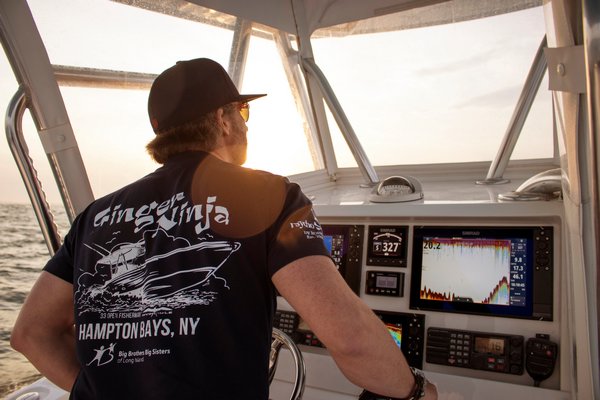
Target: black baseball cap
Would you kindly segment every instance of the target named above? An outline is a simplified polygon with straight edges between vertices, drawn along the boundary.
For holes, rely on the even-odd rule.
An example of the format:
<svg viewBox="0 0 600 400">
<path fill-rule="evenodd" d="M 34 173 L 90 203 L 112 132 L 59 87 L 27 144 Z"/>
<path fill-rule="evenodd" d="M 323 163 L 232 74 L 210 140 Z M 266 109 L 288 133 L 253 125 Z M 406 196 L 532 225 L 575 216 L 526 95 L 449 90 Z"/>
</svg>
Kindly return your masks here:
<svg viewBox="0 0 600 400">
<path fill-rule="evenodd" d="M 160 74 L 154 81 L 150 90 L 148 102 L 148 111 L 152 127 L 155 132 L 174 127 L 189 122 L 195 121 L 213 110 L 233 102 L 246 102 L 267 95 L 265 94 L 253 94 L 241 95 L 225 70 L 219 63 L 207 58 L 200 58 L 184 61 L 180 61 Z"/>
</svg>

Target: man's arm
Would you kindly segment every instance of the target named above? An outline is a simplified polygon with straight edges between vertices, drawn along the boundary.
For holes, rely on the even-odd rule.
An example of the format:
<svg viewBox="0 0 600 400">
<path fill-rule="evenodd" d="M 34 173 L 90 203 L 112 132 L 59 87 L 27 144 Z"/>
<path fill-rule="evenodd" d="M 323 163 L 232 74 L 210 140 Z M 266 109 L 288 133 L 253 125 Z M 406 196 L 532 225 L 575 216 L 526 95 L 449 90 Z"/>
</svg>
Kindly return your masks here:
<svg viewBox="0 0 600 400">
<path fill-rule="evenodd" d="M 272 279 L 276 287 L 282 295 L 307 323 L 320 340 L 324 343 L 340 369 L 351 382 L 370 391 L 381 395 L 401 398 L 409 396 L 414 384 L 414 379 L 405 358 L 383 324 L 370 308 L 355 295 L 347 285 L 329 258 L 322 256 L 310 256 L 292 262 L 274 274 Z M 436 387 L 429 384 L 426 389 L 426 399 L 437 399 Z"/>
<path fill-rule="evenodd" d="M 36 282 L 22 307 L 12 332 L 10 342 L 12 347 L 23 354 L 42 374 L 55 384 L 65 390 L 70 392 L 80 368 L 75 352 L 75 342 L 73 296 L 73 288 L 71 284 L 47 272 L 43 271 Z"/>
</svg>

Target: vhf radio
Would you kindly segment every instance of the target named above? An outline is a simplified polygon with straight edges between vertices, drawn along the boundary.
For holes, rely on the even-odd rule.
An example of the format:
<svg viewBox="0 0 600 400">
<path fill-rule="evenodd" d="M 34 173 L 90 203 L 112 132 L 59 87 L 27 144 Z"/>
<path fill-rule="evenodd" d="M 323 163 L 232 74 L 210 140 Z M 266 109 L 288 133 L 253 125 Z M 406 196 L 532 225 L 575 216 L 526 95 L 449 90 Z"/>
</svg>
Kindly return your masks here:
<svg viewBox="0 0 600 400">
<path fill-rule="evenodd" d="M 553 374 L 558 354 L 558 344 L 549 340 L 549 335 L 545 334 L 536 334 L 536 338 L 529 338 L 526 343 L 526 353 L 527 357 L 526 364 L 526 371 L 534 380 L 534 385 L 539 386 L 540 382 L 548 378 Z"/>
<path fill-rule="evenodd" d="M 426 362 L 459 367 L 520 375 L 523 373 L 524 357 L 524 336 L 446 329 L 432 327 L 427 330 Z"/>
</svg>

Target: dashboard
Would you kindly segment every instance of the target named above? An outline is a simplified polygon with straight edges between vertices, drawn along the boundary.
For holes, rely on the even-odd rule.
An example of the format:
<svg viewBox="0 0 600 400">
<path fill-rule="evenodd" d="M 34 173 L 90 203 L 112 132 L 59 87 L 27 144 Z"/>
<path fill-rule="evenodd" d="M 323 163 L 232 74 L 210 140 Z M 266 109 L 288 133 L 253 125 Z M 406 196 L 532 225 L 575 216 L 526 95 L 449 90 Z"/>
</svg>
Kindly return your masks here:
<svg viewBox="0 0 600 400">
<path fill-rule="evenodd" d="M 457 377 L 561 391 L 561 374 L 567 373 L 560 367 L 560 309 L 558 277 L 560 273 L 560 219 L 554 217 L 506 219 L 500 218 L 455 219 L 358 217 L 354 218 L 321 218 L 325 243 L 336 266 L 352 290 L 364 300 L 382 320 L 411 365 L 431 373 L 439 378 Z M 347 393 L 355 398 L 360 390 L 348 382 L 336 371 L 324 346 L 300 317 L 283 299 L 279 297 L 275 325 L 289 334 L 301 349 L 307 360 L 307 384 L 318 391 Z M 338 377 L 324 380 L 325 375 Z"/>
</svg>

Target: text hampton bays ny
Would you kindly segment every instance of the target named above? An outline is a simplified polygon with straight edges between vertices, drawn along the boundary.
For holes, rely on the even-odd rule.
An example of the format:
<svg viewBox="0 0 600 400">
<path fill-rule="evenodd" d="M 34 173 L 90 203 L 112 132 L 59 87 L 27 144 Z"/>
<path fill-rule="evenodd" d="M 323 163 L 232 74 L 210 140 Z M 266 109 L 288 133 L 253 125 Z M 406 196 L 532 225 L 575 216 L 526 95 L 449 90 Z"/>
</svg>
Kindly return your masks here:
<svg viewBox="0 0 600 400">
<path fill-rule="evenodd" d="M 195 230 L 197 234 L 210 228 L 211 221 L 221 224 L 229 225 L 229 213 L 227 208 L 216 204 L 217 196 L 211 196 L 207 197 L 206 203 L 193 205 L 186 198 L 184 193 L 180 192 L 159 204 L 155 201 L 138 207 L 122 208 L 121 204 L 104 209 L 95 215 L 93 222 L 94 227 L 117 224 L 125 222 L 133 222 L 135 226 L 135 233 L 147 228 L 161 228 L 167 231 L 178 225 L 185 223 L 196 222 Z"/>
<path fill-rule="evenodd" d="M 79 324 L 77 328 L 78 340 L 107 340 L 134 339 L 150 337 L 174 337 L 176 334 L 181 336 L 190 335 L 194 335 L 201 319 L 197 317 L 195 318 L 179 318 L 178 327 L 174 326 L 173 321 L 169 318 L 156 318 L 130 322 L 114 322 L 92 323 L 85 323 Z"/>
</svg>

